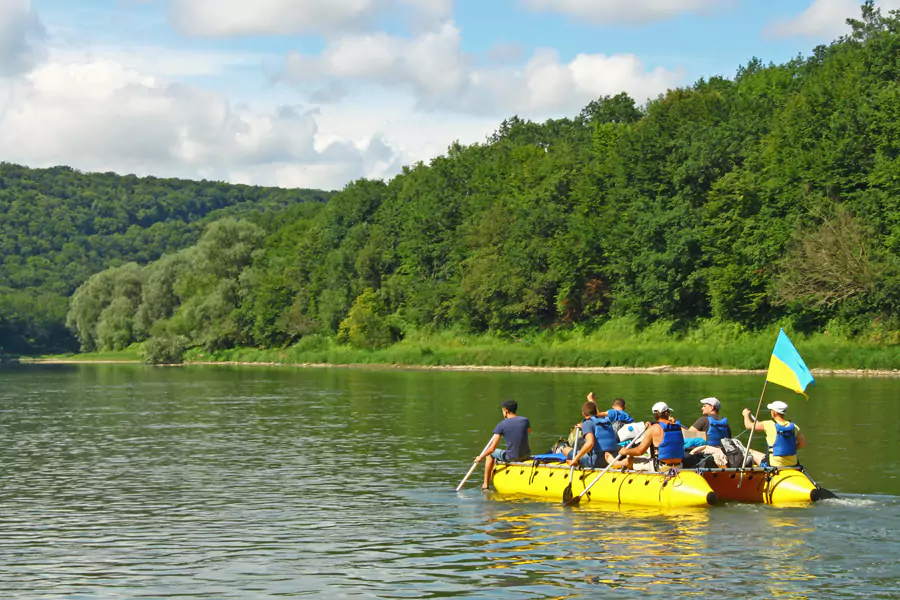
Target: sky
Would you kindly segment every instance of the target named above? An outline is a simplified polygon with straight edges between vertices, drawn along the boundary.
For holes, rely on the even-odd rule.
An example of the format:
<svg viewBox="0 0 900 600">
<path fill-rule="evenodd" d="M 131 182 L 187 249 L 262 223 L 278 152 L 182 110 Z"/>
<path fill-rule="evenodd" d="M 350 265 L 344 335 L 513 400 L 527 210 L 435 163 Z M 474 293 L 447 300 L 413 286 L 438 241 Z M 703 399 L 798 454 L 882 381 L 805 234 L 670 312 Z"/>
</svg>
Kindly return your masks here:
<svg viewBox="0 0 900 600">
<path fill-rule="evenodd" d="M 338 189 L 358 178 L 391 178 L 407 165 L 443 154 L 451 143 L 481 143 L 507 118 L 516 116 L 537 121 L 575 115 L 592 99 L 625 91 L 641 104 L 670 89 L 714 76 L 730 77 L 753 57 L 779 64 L 847 32 L 846 17 L 859 17 L 859 0 L 0 0 L 0 160 L 35 167 L 66 165 L 84 171 L 104 171 L 288 187 Z M 900 0 L 879 0 L 882 11 L 900 9 Z"/>
</svg>

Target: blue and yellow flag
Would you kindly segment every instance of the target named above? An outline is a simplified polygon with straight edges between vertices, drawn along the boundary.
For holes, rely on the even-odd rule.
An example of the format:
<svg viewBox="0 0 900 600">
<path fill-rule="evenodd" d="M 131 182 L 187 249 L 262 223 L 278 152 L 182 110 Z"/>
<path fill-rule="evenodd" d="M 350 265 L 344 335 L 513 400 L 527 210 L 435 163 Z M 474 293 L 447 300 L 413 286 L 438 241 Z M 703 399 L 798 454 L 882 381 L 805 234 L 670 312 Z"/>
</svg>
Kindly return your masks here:
<svg viewBox="0 0 900 600">
<path fill-rule="evenodd" d="M 806 396 L 805 389 L 814 380 L 808 368 L 791 342 L 785 332 L 781 329 L 772 354 L 766 378 L 767 381 L 787 388 Z"/>
</svg>

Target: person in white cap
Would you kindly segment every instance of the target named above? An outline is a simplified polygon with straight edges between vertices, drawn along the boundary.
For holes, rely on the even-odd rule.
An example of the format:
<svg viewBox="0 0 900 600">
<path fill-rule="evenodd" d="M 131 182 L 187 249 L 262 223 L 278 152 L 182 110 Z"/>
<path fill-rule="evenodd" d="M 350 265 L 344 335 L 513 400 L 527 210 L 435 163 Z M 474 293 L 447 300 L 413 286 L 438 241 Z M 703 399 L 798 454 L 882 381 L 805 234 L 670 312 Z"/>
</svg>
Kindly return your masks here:
<svg viewBox="0 0 900 600">
<path fill-rule="evenodd" d="M 789 405 L 781 401 L 775 401 L 767 405 L 772 419 L 770 420 L 751 422 L 751 409 L 745 407 L 742 412 L 745 427 L 765 432 L 768 449 L 768 459 L 763 452 L 750 450 L 755 464 L 776 467 L 796 466 L 798 463 L 797 450 L 806 446 L 806 441 L 798 426 L 784 417 Z"/>
<path fill-rule="evenodd" d="M 667 468 L 681 468 L 685 457 L 683 428 L 679 422 L 670 419 L 672 410 L 665 402 L 657 402 L 651 409 L 656 420 L 643 435 L 640 444 L 622 450 L 621 454 L 628 456 L 642 456 L 649 448 L 658 471 Z"/>
<path fill-rule="evenodd" d="M 702 416 L 695 421 L 688 430 L 692 432 L 702 433 L 707 441 L 707 445 L 715 447 L 722 447 L 721 438 L 732 438 L 732 433 L 727 418 L 719 418 L 719 412 L 721 409 L 721 402 L 715 397 L 701 399 L 701 408 Z"/>
</svg>

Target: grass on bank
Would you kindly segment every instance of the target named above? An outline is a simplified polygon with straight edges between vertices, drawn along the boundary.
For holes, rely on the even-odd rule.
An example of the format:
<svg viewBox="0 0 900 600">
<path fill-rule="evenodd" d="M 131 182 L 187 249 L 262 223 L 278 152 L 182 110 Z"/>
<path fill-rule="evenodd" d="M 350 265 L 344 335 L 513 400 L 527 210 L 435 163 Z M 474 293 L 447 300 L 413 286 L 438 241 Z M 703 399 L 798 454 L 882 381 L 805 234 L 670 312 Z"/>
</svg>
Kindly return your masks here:
<svg viewBox="0 0 900 600">
<path fill-rule="evenodd" d="M 141 349 L 141 343 L 135 343 L 122 350 L 115 350 L 85 353 L 71 353 L 47 355 L 43 355 L 36 358 L 47 360 L 54 360 L 80 362 L 87 361 L 113 361 L 130 362 L 142 360 Z"/>
<path fill-rule="evenodd" d="M 240 348 L 210 352 L 192 348 L 185 355 L 185 361 L 266 362 L 284 364 L 322 363 L 335 364 L 379 364 L 421 366 L 449 366 L 453 365 L 555 367 L 654 367 L 659 365 L 745 369 L 766 369 L 778 332 L 777 327 L 763 332 L 748 332 L 735 325 L 704 321 L 686 333 L 674 333 L 671 324 L 659 323 L 643 330 L 627 318 L 608 322 L 594 332 L 565 331 L 545 332 L 518 339 L 503 339 L 489 335 L 477 335 L 448 332 L 410 334 L 403 340 L 385 348 L 374 350 L 357 349 L 337 343 L 334 338 L 318 335 L 307 336 L 289 348 L 268 350 Z M 853 339 L 829 333 L 818 333 L 806 336 L 788 331 L 810 369 L 900 369 L 900 346 L 895 339 L 870 335 Z"/>
<path fill-rule="evenodd" d="M 374 350 L 358 349 L 337 342 L 333 337 L 316 334 L 304 337 L 291 347 L 280 349 L 237 348 L 210 352 L 197 348 L 189 349 L 184 356 L 184 362 L 233 362 L 295 364 L 376 364 L 408 366 L 634 367 L 642 368 L 666 365 L 677 367 L 708 367 L 728 369 L 766 369 L 777 335 L 777 326 L 762 332 L 749 332 L 735 325 L 704 321 L 688 332 L 676 332 L 668 322 L 641 329 L 630 319 L 616 319 L 591 332 L 573 330 L 535 333 L 521 338 L 505 338 L 484 334 L 468 334 L 449 331 L 428 333 L 412 332 L 401 341 L 385 348 Z M 887 370 L 900 369 L 900 342 L 895 335 L 885 335 L 874 330 L 855 338 L 831 332 L 802 335 L 785 328 L 810 369 L 846 369 Z M 143 359 L 142 344 L 137 343 L 123 350 L 76 354 L 46 355 L 43 359 L 82 361 L 138 361 Z"/>
</svg>

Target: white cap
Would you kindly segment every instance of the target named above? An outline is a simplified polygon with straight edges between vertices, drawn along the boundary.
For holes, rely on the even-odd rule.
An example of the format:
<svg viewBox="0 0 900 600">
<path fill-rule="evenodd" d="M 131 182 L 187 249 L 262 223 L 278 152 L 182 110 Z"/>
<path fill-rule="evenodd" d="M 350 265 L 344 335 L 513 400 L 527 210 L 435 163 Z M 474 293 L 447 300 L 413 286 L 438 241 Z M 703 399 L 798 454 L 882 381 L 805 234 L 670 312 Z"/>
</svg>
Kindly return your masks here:
<svg viewBox="0 0 900 600">
<path fill-rule="evenodd" d="M 652 411 L 654 414 L 658 414 L 671 411 L 668 405 L 664 402 L 656 402 L 652 407 Z"/>
<path fill-rule="evenodd" d="M 776 412 L 780 414 L 784 414 L 788 408 L 788 406 L 785 402 L 779 401 L 775 401 L 767 405 L 767 408 Z"/>
<path fill-rule="evenodd" d="M 713 397 L 708 397 L 710 398 L 705 398 L 699 401 L 702 404 L 706 404 L 711 406 L 717 411 L 721 409 L 721 403 L 717 398 Z"/>
</svg>

